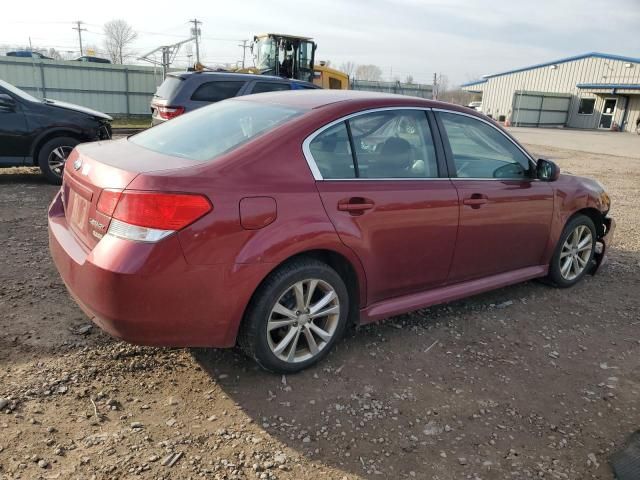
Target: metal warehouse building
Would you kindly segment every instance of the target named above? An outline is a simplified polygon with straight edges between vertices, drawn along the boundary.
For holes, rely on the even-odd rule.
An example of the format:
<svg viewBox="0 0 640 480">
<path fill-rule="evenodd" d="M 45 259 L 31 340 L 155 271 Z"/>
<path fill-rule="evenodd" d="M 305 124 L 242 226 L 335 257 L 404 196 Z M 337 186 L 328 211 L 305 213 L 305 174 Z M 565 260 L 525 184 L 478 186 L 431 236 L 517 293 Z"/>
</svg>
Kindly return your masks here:
<svg viewBox="0 0 640 480">
<path fill-rule="evenodd" d="M 585 54 L 486 76 L 479 80 L 462 85 L 463 90 L 482 94 L 482 112 L 496 120 L 509 123 L 515 126 L 562 126 L 587 129 L 617 129 L 625 131 L 635 131 L 640 118 L 640 59 L 600 53 Z"/>
</svg>

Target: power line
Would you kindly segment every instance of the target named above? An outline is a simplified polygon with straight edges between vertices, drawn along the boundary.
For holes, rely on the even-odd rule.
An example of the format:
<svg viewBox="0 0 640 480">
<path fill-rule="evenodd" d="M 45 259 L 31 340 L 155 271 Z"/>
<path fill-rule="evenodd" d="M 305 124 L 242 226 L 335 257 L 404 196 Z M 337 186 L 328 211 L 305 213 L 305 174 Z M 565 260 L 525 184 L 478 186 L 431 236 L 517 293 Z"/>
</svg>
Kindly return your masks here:
<svg viewBox="0 0 640 480">
<path fill-rule="evenodd" d="M 80 50 L 80 56 L 83 56 L 82 35 L 82 31 L 86 31 L 86 29 L 81 27 L 81 26 L 83 22 L 81 21 L 77 21 L 75 22 L 77 26 L 71 28 L 78 31 L 79 42 Z"/>
<path fill-rule="evenodd" d="M 249 40 L 242 40 L 242 44 L 237 45 L 241 47 L 242 47 L 243 51 L 242 60 L 242 66 L 243 70 L 245 68 L 245 64 L 246 52 L 247 48 L 249 48 L 251 47 L 247 45 L 248 41 Z"/>
<path fill-rule="evenodd" d="M 201 32 L 198 26 L 198 25 L 202 23 L 195 18 L 193 19 L 188 22 L 193 23 L 194 27 L 191 31 L 191 35 L 195 38 L 196 54 L 196 64 L 200 64 L 199 38 Z"/>
</svg>

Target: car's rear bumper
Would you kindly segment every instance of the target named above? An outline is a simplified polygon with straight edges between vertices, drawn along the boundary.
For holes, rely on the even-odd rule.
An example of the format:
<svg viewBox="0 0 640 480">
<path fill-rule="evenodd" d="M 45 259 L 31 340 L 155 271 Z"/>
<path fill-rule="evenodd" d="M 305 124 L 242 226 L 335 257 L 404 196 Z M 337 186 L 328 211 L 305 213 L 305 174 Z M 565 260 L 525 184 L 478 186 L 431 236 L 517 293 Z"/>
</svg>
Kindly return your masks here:
<svg viewBox="0 0 640 480">
<path fill-rule="evenodd" d="M 167 120 L 154 116 L 152 116 L 151 121 L 151 125 L 154 126 L 161 124 L 167 121 Z"/>
<path fill-rule="evenodd" d="M 604 223 L 605 231 L 604 235 L 598 238 L 598 243 L 595 256 L 594 255 L 595 264 L 591 272 L 594 274 L 602 265 L 606 264 L 608 257 L 608 251 L 612 244 L 616 226 L 615 220 L 609 217 L 604 217 Z"/>
<path fill-rule="evenodd" d="M 186 262 L 176 235 L 170 236 L 157 243 L 134 242 L 106 235 L 90 252 L 67 226 L 59 194 L 49 208 L 49 246 L 54 262 L 67 288 L 79 305 L 96 324 L 112 335 L 132 343 L 157 346 L 192 347 L 200 346 L 227 347 L 234 345 L 237 331 L 246 304 L 252 293 L 250 282 L 237 284 L 229 278 L 232 271 L 242 271 L 242 267 L 219 265 L 193 266 Z M 254 278 L 252 270 L 248 276 Z"/>
</svg>

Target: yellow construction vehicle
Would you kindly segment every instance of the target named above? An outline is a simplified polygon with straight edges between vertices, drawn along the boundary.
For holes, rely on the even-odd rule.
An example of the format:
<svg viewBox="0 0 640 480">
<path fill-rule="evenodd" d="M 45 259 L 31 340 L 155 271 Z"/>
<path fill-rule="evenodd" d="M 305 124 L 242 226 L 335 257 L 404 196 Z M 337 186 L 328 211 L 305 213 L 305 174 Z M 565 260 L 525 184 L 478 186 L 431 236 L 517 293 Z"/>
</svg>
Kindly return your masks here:
<svg viewBox="0 0 640 480">
<path fill-rule="evenodd" d="M 244 68 L 239 71 L 278 76 L 311 82 L 323 88 L 336 89 L 349 89 L 349 78 L 347 74 L 328 67 L 322 61 L 316 66 L 314 62 L 317 45 L 312 38 L 306 37 L 271 33 L 255 35 L 252 46 L 252 52 L 255 58 L 255 67 Z"/>
</svg>

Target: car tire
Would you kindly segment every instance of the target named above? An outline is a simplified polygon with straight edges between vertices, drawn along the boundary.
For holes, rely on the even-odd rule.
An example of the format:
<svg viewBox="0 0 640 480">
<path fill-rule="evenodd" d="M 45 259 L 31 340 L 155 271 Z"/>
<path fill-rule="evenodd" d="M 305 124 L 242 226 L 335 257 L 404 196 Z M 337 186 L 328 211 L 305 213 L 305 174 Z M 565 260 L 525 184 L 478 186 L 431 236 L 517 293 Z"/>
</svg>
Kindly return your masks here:
<svg viewBox="0 0 640 480">
<path fill-rule="evenodd" d="M 324 358 L 344 333 L 349 315 L 349 296 L 345 283 L 335 270 L 319 260 L 301 258 L 281 266 L 269 275 L 255 293 L 247 309 L 238 340 L 239 345 L 246 354 L 266 370 L 277 373 L 293 373 L 303 370 Z"/>
<path fill-rule="evenodd" d="M 58 185 L 62 183 L 62 177 L 66 160 L 74 147 L 80 143 L 77 139 L 70 137 L 55 137 L 43 144 L 39 151 L 37 160 L 40 168 L 47 181 L 50 183 Z"/>
<path fill-rule="evenodd" d="M 596 229 L 593 220 L 585 215 L 579 214 L 570 219 L 567 223 L 560 237 L 550 264 L 548 278 L 555 286 L 562 288 L 568 288 L 579 282 L 591 269 L 595 252 L 596 240 Z"/>
</svg>

